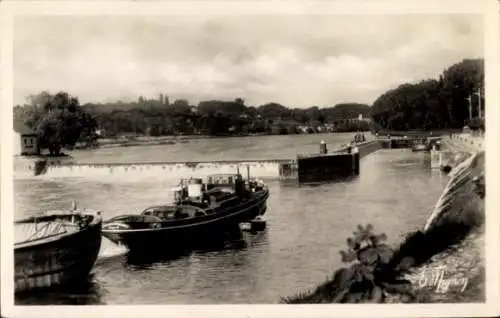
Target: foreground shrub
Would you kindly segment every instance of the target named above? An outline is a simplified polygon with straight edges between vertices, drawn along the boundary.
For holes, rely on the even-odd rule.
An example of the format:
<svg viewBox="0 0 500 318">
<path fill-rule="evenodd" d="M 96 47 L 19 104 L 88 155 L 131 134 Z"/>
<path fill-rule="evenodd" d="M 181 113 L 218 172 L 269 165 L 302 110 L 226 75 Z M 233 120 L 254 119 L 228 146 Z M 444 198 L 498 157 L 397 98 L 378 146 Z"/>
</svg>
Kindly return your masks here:
<svg viewBox="0 0 500 318">
<path fill-rule="evenodd" d="M 353 236 L 347 239 L 347 250 L 340 252 L 343 262 L 351 265 L 348 267 L 342 268 L 336 271 L 332 280 L 320 286 L 311 294 L 301 294 L 294 297 L 282 299 L 286 303 L 307 303 L 322 302 L 351 303 L 368 302 L 379 303 L 383 302 L 387 294 L 394 293 L 398 293 L 413 296 L 413 293 L 410 281 L 398 279 L 394 273 L 389 267 L 394 252 L 387 244 L 383 243 L 387 238 L 385 234 L 373 234 L 373 225 L 369 224 L 365 227 L 359 225 Z"/>
</svg>

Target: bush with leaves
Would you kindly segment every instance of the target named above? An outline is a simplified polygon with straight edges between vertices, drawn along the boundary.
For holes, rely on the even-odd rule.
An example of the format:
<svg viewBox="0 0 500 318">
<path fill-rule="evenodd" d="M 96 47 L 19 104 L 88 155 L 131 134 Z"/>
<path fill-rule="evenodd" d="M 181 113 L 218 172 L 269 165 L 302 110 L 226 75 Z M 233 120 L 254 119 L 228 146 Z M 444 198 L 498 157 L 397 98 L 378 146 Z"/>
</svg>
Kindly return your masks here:
<svg viewBox="0 0 500 318">
<path fill-rule="evenodd" d="M 387 294 L 394 293 L 412 295 L 411 286 L 409 281 L 401 280 L 397 279 L 393 270 L 388 266 L 393 255 L 393 251 L 387 244 L 383 243 L 387 238 L 385 234 L 373 234 L 373 225 L 369 224 L 365 227 L 359 225 L 353 236 L 347 239 L 348 250 L 340 252 L 343 262 L 351 264 L 350 268 L 342 268 L 335 273 L 334 283 L 335 281 L 337 286 L 332 295 L 332 302 L 350 303 L 367 302 L 383 302 Z"/>
<path fill-rule="evenodd" d="M 318 287 L 315 292 L 307 294 L 301 294 L 291 298 L 282 299 L 286 303 L 318 303 L 322 302 L 345 303 L 358 303 L 365 302 L 382 303 L 390 293 L 407 296 L 411 298 L 415 298 L 410 281 L 399 279 L 401 273 L 409 269 L 413 263 L 412 259 L 404 258 L 395 265 L 392 261 L 394 252 L 387 244 L 383 243 L 387 238 L 385 234 L 374 234 L 372 224 L 366 226 L 358 225 L 357 230 L 353 233 L 353 237 L 347 238 L 347 250 L 340 252 L 343 262 L 351 265 L 336 271 L 332 279 Z"/>
</svg>

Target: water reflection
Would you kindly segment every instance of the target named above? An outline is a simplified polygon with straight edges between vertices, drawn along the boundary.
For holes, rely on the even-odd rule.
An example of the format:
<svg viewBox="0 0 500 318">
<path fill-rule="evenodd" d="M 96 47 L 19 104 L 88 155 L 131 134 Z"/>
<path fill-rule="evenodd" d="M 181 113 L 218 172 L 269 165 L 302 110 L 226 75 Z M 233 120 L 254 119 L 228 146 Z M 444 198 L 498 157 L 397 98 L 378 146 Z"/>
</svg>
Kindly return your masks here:
<svg viewBox="0 0 500 318">
<path fill-rule="evenodd" d="M 107 286 L 119 283 L 126 289 L 125 281 L 131 283 L 141 284 L 143 279 L 149 282 L 164 281 L 168 276 L 165 270 L 178 271 L 177 279 L 189 279 L 193 285 L 202 282 L 202 286 L 195 287 L 201 289 L 201 294 L 208 295 L 212 284 L 231 283 L 220 278 L 221 272 L 227 272 L 238 273 L 231 279 L 237 279 L 241 282 L 247 280 L 257 282 L 258 268 L 262 266 L 254 263 L 263 261 L 265 257 L 264 249 L 256 253 L 247 249 L 260 249 L 268 244 L 268 233 L 264 231 L 255 234 L 247 233 L 241 233 L 243 239 L 239 240 L 221 242 L 215 245 L 206 245 L 197 249 L 151 255 L 137 254 L 130 253 L 97 259 L 94 269 L 95 274 L 91 274 L 87 280 L 81 284 L 16 294 L 15 305 L 101 305 L 106 304 Z M 206 276 L 198 271 L 207 268 L 215 269 Z M 203 280 L 195 282 L 197 273 L 204 276 Z M 265 288 L 265 286 L 255 285 L 254 287 Z M 179 266 L 181 262 L 185 266 Z"/>
<path fill-rule="evenodd" d="M 154 253 L 150 250 L 146 253 L 142 253 L 139 251 L 130 251 L 124 256 L 125 266 L 137 269 L 138 268 L 146 269 L 154 266 L 157 264 L 168 264 L 183 257 L 189 257 L 194 253 L 201 255 L 226 251 L 235 251 L 242 250 L 250 246 L 258 246 L 259 244 L 266 236 L 258 235 L 263 233 L 252 234 L 246 233 L 238 229 L 230 233 L 226 233 L 222 236 L 208 240 L 201 241 L 194 245 L 182 247 L 174 250 L 171 248 L 164 250 L 160 247 Z"/>
<path fill-rule="evenodd" d="M 106 291 L 100 284 L 94 275 L 90 275 L 87 281 L 85 281 L 79 284 L 72 284 L 68 286 L 43 290 L 26 292 L 16 294 L 15 301 L 15 305 L 100 305 L 104 304 L 102 298 Z"/>
</svg>

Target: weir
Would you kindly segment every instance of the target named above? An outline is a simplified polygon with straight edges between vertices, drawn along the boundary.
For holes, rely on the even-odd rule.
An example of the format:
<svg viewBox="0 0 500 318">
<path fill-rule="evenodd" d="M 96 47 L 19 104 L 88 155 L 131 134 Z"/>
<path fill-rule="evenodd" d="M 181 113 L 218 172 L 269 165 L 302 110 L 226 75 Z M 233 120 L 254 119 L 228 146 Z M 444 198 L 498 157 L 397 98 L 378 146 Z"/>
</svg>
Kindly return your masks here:
<svg viewBox="0 0 500 318">
<path fill-rule="evenodd" d="M 126 180 L 136 180 L 140 179 L 151 180 L 174 179 L 186 178 L 199 176 L 203 177 L 215 173 L 233 173 L 239 168 L 242 172 L 248 165 L 252 176 L 267 179 L 275 179 L 279 178 L 280 165 L 284 163 L 289 163 L 289 160 L 260 160 L 256 161 L 244 160 L 237 160 L 233 161 L 188 162 L 167 162 L 147 163 L 119 164 L 115 163 L 99 164 L 71 163 L 49 163 L 43 170 L 38 173 L 37 178 L 55 178 L 70 177 L 101 178 L 111 177 Z M 33 178 L 35 174 L 34 168 L 34 164 L 27 166 L 20 167 L 15 172 L 16 178 Z"/>
<path fill-rule="evenodd" d="M 252 176 L 263 179 L 280 180 L 298 180 L 298 167 L 297 160 L 305 155 L 298 155 L 295 159 L 273 160 L 229 160 L 207 161 L 177 162 L 129 163 L 88 163 L 76 162 L 71 157 L 59 158 L 15 157 L 14 173 L 15 179 L 47 178 L 111 178 L 123 181 L 176 179 L 200 176 L 201 177 L 216 173 L 234 173 L 238 168 L 244 172 L 248 166 Z M 364 157 L 384 147 L 382 142 L 378 140 L 357 143 L 358 155 L 353 158 L 355 162 L 347 167 L 340 167 L 352 170 L 349 174 L 359 175 L 359 160 Z M 331 159 L 328 164 L 336 165 L 342 161 L 340 157 L 346 156 L 349 145 L 337 145 L 336 149 L 331 150 L 328 155 Z"/>
</svg>

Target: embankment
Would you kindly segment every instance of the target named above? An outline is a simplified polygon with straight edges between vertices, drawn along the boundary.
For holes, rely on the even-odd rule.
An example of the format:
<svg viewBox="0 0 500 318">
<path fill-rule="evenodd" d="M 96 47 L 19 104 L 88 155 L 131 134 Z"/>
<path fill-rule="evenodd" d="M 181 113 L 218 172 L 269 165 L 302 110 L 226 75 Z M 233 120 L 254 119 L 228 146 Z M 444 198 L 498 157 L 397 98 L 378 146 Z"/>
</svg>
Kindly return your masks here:
<svg viewBox="0 0 500 318">
<path fill-rule="evenodd" d="M 485 210 L 484 151 L 476 147 L 476 152 L 453 168 L 448 182 L 422 230 L 409 234 L 399 246 L 391 247 L 383 243 L 384 235 L 375 235 L 371 226 L 358 228 L 353 237 L 347 240 L 347 250 L 340 253 L 347 266 L 336 271 L 331 278 L 314 289 L 282 300 L 286 303 L 349 303 L 372 302 L 380 303 L 419 302 L 483 302 L 485 297 L 484 224 Z M 451 146 L 456 144 L 450 140 Z"/>
<path fill-rule="evenodd" d="M 450 169 L 456 166 L 463 161 L 472 154 L 478 151 L 484 150 L 484 138 L 471 135 L 472 134 L 452 134 L 451 136 L 447 136 L 441 139 L 441 149 L 439 152 L 439 165 L 441 169 L 446 168 Z"/>
</svg>

